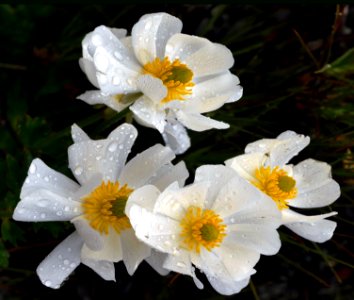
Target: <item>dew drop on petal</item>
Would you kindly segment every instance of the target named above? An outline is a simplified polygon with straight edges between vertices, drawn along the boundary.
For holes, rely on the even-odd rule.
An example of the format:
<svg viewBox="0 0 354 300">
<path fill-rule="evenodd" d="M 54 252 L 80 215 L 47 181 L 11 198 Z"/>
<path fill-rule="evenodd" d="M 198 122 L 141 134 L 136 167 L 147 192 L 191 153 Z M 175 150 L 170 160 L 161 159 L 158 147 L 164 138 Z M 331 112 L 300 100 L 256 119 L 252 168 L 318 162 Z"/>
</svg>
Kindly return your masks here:
<svg viewBox="0 0 354 300">
<path fill-rule="evenodd" d="M 56 214 L 58 216 L 62 216 L 63 214 L 63 212 L 61 211 L 57 211 Z"/>
<path fill-rule="evenodd" d="M 29 171 L 29 173 L 33 174 L 36 172 L 36 168 L 37 169 L 35 164 L 33 162 L 30 166 Z"/>
<path fill-rule="evenodd" d="M 43 220 L 46 216 L 46 214 L 45 213 L 41 213 L 40 216 Z"/>
<path fill-rule="evenodd" d="M 46 199 L 41 199 L 37 202 L 37 206 L 42 207 L 47 207 L 48 205 L 48 200 Z"/>
<path fill-rule="evenodd" d="M 44 177 L 44 181 L 49 182 L 49 178 L 50 177 L 46 176 Z"/>
<path fill-rule="evenodd" d="M 186 264 L 183 262 L 177 262 L 176 266 L 177 264 L 177 267 L 183 268 L 186 267 Z"/>
<path fill-rule="evenodd" d="M 65 206 L 64 209 L 64 211 L 68 212 L 70 209 L 70 207 L 69 206 Z"/>
<path fill-rule="evenodd" d="M 108 146 L 108 150 L 111 152 L 114 152 L 117 148 L 118 147 L 118 143 L 117 142 L 113 142 Z"/>
<path fill-rule="evenodd" d="M 81 175 L 83 171 L 82 167 L 79 166 L 75 168 L 74 173 L 76 175 Z"/>
<path fill-rule="evenodd" d="M 48 280 L 47 279 L 44 283 L 45 286 L 50 287 L 52 286 L 52 282 Z"/>
<path fill-rule="evenodd" d="M 73 268 L 77 265 L 75 263 L 71 263 L 70 266 L 72 268 Z"/>
<path fill-rule="evenodd" d="M 97 35 L 93 35 L 91 39 L 93 45 L 98 46 L 102 44 L 102 39 L 99 35 L 95 34 Z"/>
<path fill-rule="evenodd" d="M 122 58 L 122 56 L 120 52 L 116 51 L 115 50 L 114 55 L 118 60 L 121 60 Z"/>
<path fill-rule="evenodd" d="M 66 259 L 63 261 L 64 265 L 69 265 L 70 261 Z"/>
</svg>

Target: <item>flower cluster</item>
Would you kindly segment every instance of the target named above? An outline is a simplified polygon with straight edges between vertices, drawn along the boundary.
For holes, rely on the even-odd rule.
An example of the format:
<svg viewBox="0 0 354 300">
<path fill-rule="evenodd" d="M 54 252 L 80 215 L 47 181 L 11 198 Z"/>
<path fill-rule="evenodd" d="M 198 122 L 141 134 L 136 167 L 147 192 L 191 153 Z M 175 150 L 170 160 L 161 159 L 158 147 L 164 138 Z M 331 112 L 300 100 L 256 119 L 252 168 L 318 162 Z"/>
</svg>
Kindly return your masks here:
<svg viewBox="0 0 354 300">
<path fill-rule="evenodd" d="M 40 159 L 34 159 L 29 168 L 13 218 L 19 221 L 70 221 L 76 229 L 46 257 L 36 269 L 42 284 L 57 289 L 81 262 L 106 280 L 115 280 L 114 263 L 123 261 L 129 274 L 133 275 L 140 263 L 144 260 L 161 275 L 166 275 L 171 271 L 191 276 L 198 288 L 203 288 L 202 282 L 197 278 L 196 269 L 203 272 L 213 288 L 220 293 L 226 295 L 237 293 L 248 284 L 261 255 L 275 255 L 282 246 L 277 229 L 283 225 L 304 238 L 316 242 L 324 242 L 332 237 L 336 223 L 326 219 L 337 212 L 310 216 L 301 214 L 289 208 L 312 208 L 328 206 L 340 196 L 339 186 L 331 177 L 330 165 L 310 158 L 294 166 L 287 162 L 309 144 L 309 138 L 288 130 L 274 139 L 262 139 L 246 146 L 244 154 L 228 159 L 224 165 L 204 165 L 197 168 L 193 182 L 185 186 L 189 174 L 184 162 L 172 163 L 174 156 L 187 150 L 190 142 L 185 128 L 200 131 L 212 128 L 227 128 L 227 124 L 213 120 L 201 115 L 240 98 L 242 91 L 237 77 L 229 72 L 233 59 L 230 51 L 225 47 L 202 38 L 181 34 L 182 23 L 179 19 L 164 13 L 144 15 L 133 27 L 131 36 L 126 36 L 126 30 L 100 26 L 83 39 L 83 57 L 79 63 L 89 79 L 99 90 L 86 92 L 78 98 L 91 104 L 103 103 L 118 111 L 128 107 L 140 124 L 157 128 L 162 134 L 167 146 L 156 144 L 125 162 L 138 135 L 135 126 L 126 123 L 119 126 L 104 139 L 92 140 L 77 124 L 72 126 L 73 143 L 68 149 L 69 166 L 76 182 L 50 168 Z"/>
</svg>

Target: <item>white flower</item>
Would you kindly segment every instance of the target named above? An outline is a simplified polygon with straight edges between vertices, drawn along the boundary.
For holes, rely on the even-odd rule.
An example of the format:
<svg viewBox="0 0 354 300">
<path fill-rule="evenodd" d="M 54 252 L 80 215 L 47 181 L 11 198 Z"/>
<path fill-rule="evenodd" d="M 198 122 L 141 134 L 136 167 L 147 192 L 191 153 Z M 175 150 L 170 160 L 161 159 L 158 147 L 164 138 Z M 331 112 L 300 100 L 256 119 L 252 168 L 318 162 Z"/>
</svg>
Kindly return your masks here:
<svg viewBox="0 0 354 300">
<path fill-rule="evenodd" d="M 129 274 L 133 274 L 142 260 L 150 256 L 152 250 L 137 239 L 127 217 L 124 213 L 125 205 L 128 197 L 132 191 L 146 184 L 151 184 L 162 189 L 177 180 L 182 186 L 188 174 L 183 162 L 173 166 L 171 161 L 175 156 L 171 150 L 158 144 L 137 155 L 126 164 L 126 160 L 137 135 L 137 131 L 132 125 L 123 124 L 109 134 L 107 139 L 93 141 L 75 124 L 72 128 L 72 136 L 75 143 L 68 148 L 69 166 L 79 184 L 50 168 L 39 159 L 34 159 L 29 168 L 28 175 L 23 185 L 20 196 L 21 200 L 15 209 L 13 219 L 21 221 L 71 221 L 77 230 L 66 239 L 50 254 L 44 259 L 37 269 L 37 273 L 44 284 L 53 288 L 59 288 L 61 283 L 81 262 L 90 267 L 106 280 L 115 280 L 114 263 L 123 260 Z M 159 259 L 149 258 L 149 262 L 154 268 L 154 262 Z M 157 272 L 163 268 L 156 266 Z"/>
<path fill-rule="evenodd" d="M 155 186 L 145 186 L 134 191 L 130 197 L 126 206 L 126 213 L 129 217 L 138 238 L 157 250 L 169 254 L 162 267 L 176 272 L 192 276 L 199 289 L 203 287 L 202 283 L 197 279 L 192 264 L 204 272 L 213 287 L 221 294 L 229 295 L 238 292 L 248 284 L 249 277 L 255 273 L 254 266 L 260 258 L 260 254 L 272 255 L 278 252 L 281 244 L 276 229 L 280 224 L 280 214 L 274 202 L 238 175 L 231 169 L 221 165 L 214 166 L 203 166 L 197 169 L 195 183 L 180 189 L 177 183 L 172 184 L 161 193 Z"/>
<path fill-rule="evenodd" d="M 282 214 L 282 223 L 287 227 L 302 237 L 315 242 L 324 242 L 331 238 L 336 226 L 336 222 L 324 219 L 336 214 L 336 212 L 311 216 L 306 216 L 293 211 L 288 207 L 301 208 L 315 208 L 327 206 L 335 201 L 340 195 L 340 189 L 338 183 L 331 178 L 331 167 L 326 163 L 311 159 L 307 159 L 296 165 L 287 164 L 290 159 L 295 156 L 304 148 L 309 144 L 311 138 L 299 135 L 292 131 L 286 131 L 281 134 L 275 139 L 262 139 L 247 145 L 244 155 L 237 156 L 227 161 L 226 165 L 231 167 L 237 171 L 240 175 L 252 183 L 276 202 L 278 207 Z"/>
<path fill-rule="evenodd" d="M 239 84 L 238 77 L 230 73 L 229 69 L 233 66 L 234 61 L 231 51 L 221 44 L 213 43 L 204 38 L 179 33 L 182 28 L 182 22 L 177 18 L 166 13 L 155 13 L 144 15 L 133 27 L 131 36 L 126 36 L 126 30 L 99 26 L 94 31 L 87 34 L 82 43 L 83 51 L 83 57 L 80 61 L 81 67 L 89 79 L 99 90 L 86 92 L 78 98 L 90 104 L 103 103 L 118 111 L 132 104 L 130 108 L 138 122 L 145 126 L 156 128 L 163 134 L 169 125 L 167 132 L 164 137 L 168 144 L 171 138 L 173 146 L 178 135 L 186 135 L 185 131 L 183 126 L 195 131 L 202 131 L 213 128 L 222 129 L 229 128 L 228 124 L 216 121 L 202 115 L 220 108 L 223 104 L 236 101 L 242 96 L 242 88 Z M 183 143 L 175 151 L 180 153 L 190 146 L 188 135 Z M 172 126 L 176 121 L 184 125 Z"/>
</svg>

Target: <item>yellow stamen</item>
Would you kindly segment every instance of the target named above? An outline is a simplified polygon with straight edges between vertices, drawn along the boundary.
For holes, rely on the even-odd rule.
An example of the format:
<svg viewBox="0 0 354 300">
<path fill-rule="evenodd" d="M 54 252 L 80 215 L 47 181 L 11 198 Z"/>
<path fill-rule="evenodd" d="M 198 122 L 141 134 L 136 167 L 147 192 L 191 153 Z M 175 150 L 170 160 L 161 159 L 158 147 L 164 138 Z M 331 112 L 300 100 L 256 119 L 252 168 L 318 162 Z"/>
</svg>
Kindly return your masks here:
<svg viewBox="0 0 354 300">
<path fill-rule="evenodd" d="M 192 206 L 188 208 L 186 213 L 183 219 L 181 220 L 180 225 L 182 228 L 180 235 L 182 239 L 182 246 L 186 248 L 191 251 L 195 251 L 200 254 L 201 245 L 209 251 L 215 247 L 219 247 L 223 239 L 226 235 L 226 225 L 224 225 L 222 220 L 219 215 L 215 214 L 214 211 L 208 209 L 204 210 L 198 207 Z"/>
<path fill-rule="evenodd" d="M 255 176 L 257 180 L 252 183 L 258 188 L 272 198 L 276 203 L 279 209 L 280 210 L 288 208 L 288 201 L 296 197 L 297 193 L 296 182 L 292 177 L 288 176 L 288 173 L 278 167 L 272 169 L 269 167 L 261 167 L 255 171 Z"/>
<path fill-rule="evenodd" d="M 151 75 L 162 80 L 164 85 L 167 89 L 167 96 L 160 102 L 165 103 L 174 100 L 185 100 L 185 96 L 192 94 L 192 88 L 195 84 L 192 82 L 193 76 L 193 72 L 188 68 L 186 64 L 181 63 L 179 59 L 175 59 L 172 63 L 167 56 L 162 61 L 159 57 L 143 66 L 143 73 Z"/>
<path fill-rule="evenodd" d="M 96 187 L 89 195 L 82 198 L 82 204 L 84 216 L 90 223 L 91 227 L 103 234 L 108 234 L 110 227 L 114 229 L 118 234 L 123 230 L 131 227 L 128 217 L 125 215 L 124 210 L 127 200 L 132 191 L 126 184 L 120 188 L 119 181 L 113 182 L 109 181 L 106 183 L 102 182 L 100 186 Z"/>
</svg>

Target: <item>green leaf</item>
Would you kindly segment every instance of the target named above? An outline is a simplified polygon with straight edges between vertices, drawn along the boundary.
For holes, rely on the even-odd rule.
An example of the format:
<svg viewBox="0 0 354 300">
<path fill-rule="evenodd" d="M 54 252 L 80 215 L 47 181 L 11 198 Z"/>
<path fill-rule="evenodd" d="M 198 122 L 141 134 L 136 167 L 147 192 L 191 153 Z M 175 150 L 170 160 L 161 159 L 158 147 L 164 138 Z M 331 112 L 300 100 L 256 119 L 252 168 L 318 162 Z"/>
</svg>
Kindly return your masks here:
<svg viewBox="0 0 354 300">
<path fill-rule="evenodd" d="M 8 267 L 9 261 L 9 256 L 10 256 L 4 245 L 2 241 L 0 239 L 0 268 L 4 268 Z"/>
<path fill-rule="evenodd" d="M 325 73 L 332 76 L 345 76 L 350 74 L 354 74 L 354 48 L 351 48 L 345 53 L 341 56 L 331 63 L 324 66 L 323 68 L 316 72 L 317 73 Z"/>
</svg>

